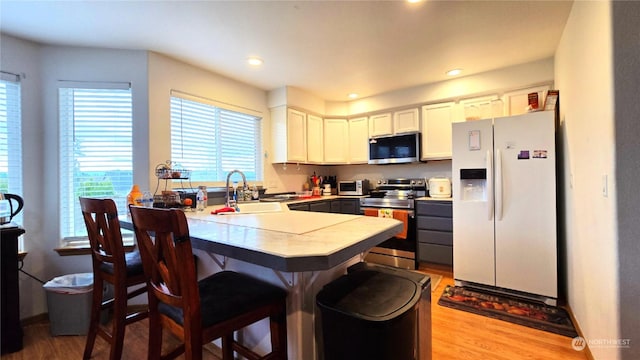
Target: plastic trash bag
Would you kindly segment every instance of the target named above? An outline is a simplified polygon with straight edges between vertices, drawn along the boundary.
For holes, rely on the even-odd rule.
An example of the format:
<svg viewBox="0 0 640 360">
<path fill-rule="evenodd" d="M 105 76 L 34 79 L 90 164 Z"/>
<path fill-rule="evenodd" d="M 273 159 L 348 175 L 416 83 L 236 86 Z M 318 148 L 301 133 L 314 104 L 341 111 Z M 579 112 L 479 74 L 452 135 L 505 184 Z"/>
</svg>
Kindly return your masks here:
<svg viewBox="0 0 640 360">
<path fill-rule="evenodd" d="M 78 274 L 70 274 L 56 277 L 44 284 L 43 287 L 45 290 L 58 293 L 75 294 L 92 292 L 93 286 L 93 273 L 80 273 Z"/>
</svg>

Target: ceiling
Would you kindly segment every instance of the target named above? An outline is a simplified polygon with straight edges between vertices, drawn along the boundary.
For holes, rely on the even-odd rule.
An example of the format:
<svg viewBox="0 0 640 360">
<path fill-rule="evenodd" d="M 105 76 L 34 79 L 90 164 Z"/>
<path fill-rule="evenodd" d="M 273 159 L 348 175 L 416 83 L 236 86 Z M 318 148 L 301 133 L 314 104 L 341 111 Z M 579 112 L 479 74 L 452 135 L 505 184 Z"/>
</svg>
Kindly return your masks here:
<svg viewBox="0 0 640 360">
<path fill-rule="evenodd" d="M 453 68 L 464 68 L 462 76 L 547 58 L 553 56 L 572 5 L 571 1 L 427 1 L 416 3 L 401 1 L 73 1 L 26 1 L 0 0 L 0 32 L 41 43 L 63 45 L 149 50 L 163 54 L 265 90 L 294 86 L 331 101 L 347 101 L 347 94 L 355 92 L 365 97 L 399 89 L 446 80 L 445 72 Z M 250 55 L 264 59 L 264 64 L 256 69 L 245 61 Z"/>
</svg>

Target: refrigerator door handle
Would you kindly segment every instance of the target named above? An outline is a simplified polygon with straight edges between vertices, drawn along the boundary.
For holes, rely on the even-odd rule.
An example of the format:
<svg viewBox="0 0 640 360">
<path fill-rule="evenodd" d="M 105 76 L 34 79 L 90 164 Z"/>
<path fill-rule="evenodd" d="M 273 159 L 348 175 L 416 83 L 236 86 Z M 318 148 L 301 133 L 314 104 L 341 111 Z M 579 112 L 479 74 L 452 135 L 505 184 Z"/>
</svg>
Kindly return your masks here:
<svg viewBox="0 0 640 360">
<path fill-rule="evenodd" d="M 488 202 L 487 206 L 488 210 L 488 219 L 489 221 L 493 220 L 494 209 L 493 178 L 493 167 L 492 154 L 490 150 L 487 150 L 486 156 L 487 180 L 487 185 L 486 183 L 487 188 Z"/>
<path fill-rule="evenodd" d="M 495 199 L 496 212 L 495 216 L 498 221 L 502 220 L 503 200 L 503 190 L 502 167 L 502 163 L 501 152 L 498 148 L 496 151 L 495 168 L 496 168 L 495 191 L 495 195 L 496 201 Z"/>
</svg>

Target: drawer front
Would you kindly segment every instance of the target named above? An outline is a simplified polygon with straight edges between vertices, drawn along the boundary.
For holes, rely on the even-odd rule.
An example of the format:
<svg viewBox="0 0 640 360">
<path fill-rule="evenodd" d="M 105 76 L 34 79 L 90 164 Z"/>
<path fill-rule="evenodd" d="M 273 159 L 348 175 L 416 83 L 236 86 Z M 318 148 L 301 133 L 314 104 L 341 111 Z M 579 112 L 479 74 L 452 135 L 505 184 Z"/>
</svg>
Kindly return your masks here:
<svg viewBox="0 0 640 360">
<path fill-rule="evenodd" d="M 418 215 L 423 215 L 441 217 L 445 217 L 452 218 L 452 202 L 422 201 L 416 201 L 416 210 Z"/>
<path fill-rule="evenodd" d="M 453 265 L 453 250 L 451 246 L 438 245 L 430 244 L 418 243 L 418 260 L 422 262 L 428 262 L 449 265 Z"/>
<path fill-rule="evenodd" d="M 453 226 L 451 218 L 447 218 L 426 216 L 417 216 L 417 228 L 420 229 L 434 230 L 443 231 L 453 231 Z"/>
<path fill-rule="evenodd" d="M 309 204 L 289 204 L 287 205 L 289 209 L 289 210 L 302 211 L 309 211 Z"/>
<path fill-rule="evenodd" d="M 348 199 L 346 200 L 342 200 L 341 209 L 341 213 L 346 214 L 352 214 L 356 215 L 359 214 L 359 204 L 358 200 L 354 200 Z"/>
<path fill-rule="evenodd" d="M 309 210 L 313 212 L 325 212 L 329 213 L 331 210 L 331 205 L 329 201 L 323 201 L 319 202 L 314 202 L 309 204 Z"/>
<path fill-rule="evenodd" d="M 453 241 L 452 232 L 447 232 L 428 230 L 418 230 L 418 241 L 422 243 L 429 243 L 442 245 L 453 246 Z"/>
<path fill-rule="evenodd" d="M 341 213 L 342 201 L 343 200 L 331 200 L 330 203 L 330 212 L 333 213 Z"/>
</svg>

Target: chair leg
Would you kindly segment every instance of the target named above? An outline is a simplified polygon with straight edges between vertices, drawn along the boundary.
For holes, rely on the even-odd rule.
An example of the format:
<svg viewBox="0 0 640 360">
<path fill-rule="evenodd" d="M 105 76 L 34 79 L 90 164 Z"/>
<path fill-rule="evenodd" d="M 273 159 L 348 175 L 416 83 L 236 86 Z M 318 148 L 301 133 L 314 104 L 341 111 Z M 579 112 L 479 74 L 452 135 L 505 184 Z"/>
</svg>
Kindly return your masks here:
<svg viewBox="0 0 640 360">
<path fill-rule="evenodd" d="M 282 307 L 281 311 L 274 315 L 270 316 L 270 324 L 271 342 L 272 352 L 275 356 L 276 359 L 286 360 L 288 351 L 287 346 L 286 310 L 286 305 Z"/>
<path fill-rule="evenodd" d="M 94 275 L 95 279 L 92 297 L 91 313 L 90 318 L 90 324 L 89 328 L 83 356 L 83 359 L 90 359 L 95 342 L 98 332 L 100 324 L 100 317 L 102 301 L 102 291 L 96 289 L 102 289 L 103 285 L 103 281 L 101 277 Z"/>
<path fill-rule="evenodd" d="M 115 285 L 114 294 L 114 311 L 112 328 L 111 339 L 111 343 L 110 360 L 119 360 L 122 354 L 127 312 L 127 288 L 123 285 Z"/>
<path fill-rule="evenodd" d="M 223 335 L 221 339 L 222 345 L 222 359 L 225 360 L 232 360 L 234 359 L 233 354 L 233 333 Z"/>
<path fill-rule="evenodd" d="M 148 351 L 148 360 L 156 360 L 161 358 L 162 350 L 162 345 L 163 329 L 158 314 L 150 312 L 148 317 L 149 321 L 149 328 Z M 150 303 L 149 306 L 153 306 Z"/>
</svg>

